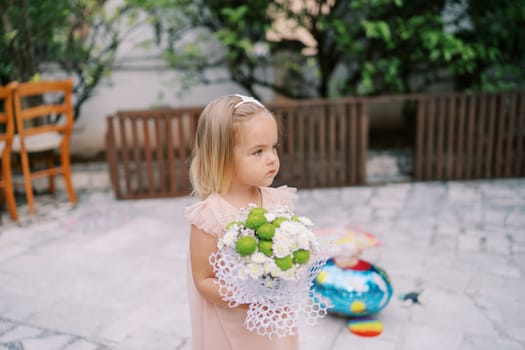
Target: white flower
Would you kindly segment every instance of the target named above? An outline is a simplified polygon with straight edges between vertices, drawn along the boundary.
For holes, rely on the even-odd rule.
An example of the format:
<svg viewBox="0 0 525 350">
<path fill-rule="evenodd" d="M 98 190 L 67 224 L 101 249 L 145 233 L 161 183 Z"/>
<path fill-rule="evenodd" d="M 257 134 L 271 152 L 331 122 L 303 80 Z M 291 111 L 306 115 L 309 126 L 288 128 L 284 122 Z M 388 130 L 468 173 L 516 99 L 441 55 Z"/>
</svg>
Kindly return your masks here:
<svg viewBox="0 0 525 350">
<path fill-rule="evenodd" d="M 270 274 L 275 277 L 279 277 L 282 271 L 275 263 L 273 260 L 273 259 L 269 260 L 264 264 L 264 273 L 266 274 Z"/>
<path fill-rule="evenodd" d="M 299 230 L 301 234 L 308 235 L 306 236 L 311 236 L 313 235 L 312 231 L 305 226 L 302 226 Z"/>
<path fill-rule="evenodd" d="M 293 267 L 283 272 L 281 277 L 285 279 L 286 280 L 295 280 L 297 277 L 297 273 L 296 275 L 297 269 L 296 265 L 295 267 L 294 265 Z"/>
<path fill-rule="evenodd" d="M 301 223 L 293 221 L 287 221 L 280 224 L 280 230 L 290 235 L 295 235 L 304 227 Z"/>
<path fill-rule="evenodd" d="M 260 252 L 257 252 L 251 255 L 251 261 L 254 263 L 258 264 L 262 264 L 267 260 L 267 256 Z"/>
<path fill-rule="evenodd" d="M 268 212 L 264 214 L 264 216 L 268 222 L 270 222 L 274 221 L 277 217 L 274 213 Z"/>
<path fill-rule="evenodd" d="M 280 224 L 279 231 L 284 232 L 282 233 L 287 233 L 293 231 L 293 226 L 294 226 L 292 221 L 285 221 Z"/>
<path fill-rule="evenodd" d="M 276 217 L 281 217 L 285 218 L 289 220 L 291 219 L 293 215 L 291 213 L 287 208 L 283 207 L 280 207 L 273 210 L 273 213 L 275 213 Z"/>
<path fill-rule="evenodd" d="M 253 264 L 251 263 L 246 265 L 246 272 L 251 278 L 256 279 L 257 279 L 262 275 L 263 271 L 263 266 L 259 264 Z"/>
<path fill-rule="evenodd" d="M 246 279 L 248 277 L 248 273 L 246 272 L 248 272 L 246 268 L 242 268 L 244 269 L 239 269 L 238 273 L 238 277 L 242 280 Z"/>
<path fill-rule="evenodd" d="M 237 231 L 231 229 L 227 231 L 226 232 L 223 237 L 219 242 L 220 244 L 221 242 L 225 245 L 230 247 L 234 247 L 237 239 Z M 219 249 L 221 249 L 220 246 Z"/>
<path fill-rule="evenodd" d="M 273 242 L 273 252 L 275 257 L 281 258 L 291 254 L 292 246 L 292 241 L 287 233 L 279 229 L 275 231 Z"/>
<path fill-rule="evenodd" d="M 302 234 L 297 237 L 297 248 L 299 249 L 303 249 L 307 250 L 311 247 L 310 246 L 311 241 L 309 236 L 305 234 Z"/>
<path fill-rule="evenodd" d="M 265 286 L 269 288 L 272 288 L 274 285 L 274 281 L 270 279 L 265 281 Z"/>
<path fill-rule="evenodd" d="M 241 233 L 242 236 L 253 236 L 255 235 L 255 231 L 254 230 L 249 228 L 246 228 L 242 230 Z"/>
<path fill-rule="evenodd" d="M 290 242 L 290 246 L 289 248 L 291 252 L 293 252 L 301 248 L 298 244 L 299 243 L 295 240 L 293 240 Z"/>
<path fill-rule="evenodd" d="M 309 218 L 302 216 L 300 218 L 299 216 L 299 221 L 305 225 L 306 226 L 313 226 L 313 223 Z"/>
</svg>

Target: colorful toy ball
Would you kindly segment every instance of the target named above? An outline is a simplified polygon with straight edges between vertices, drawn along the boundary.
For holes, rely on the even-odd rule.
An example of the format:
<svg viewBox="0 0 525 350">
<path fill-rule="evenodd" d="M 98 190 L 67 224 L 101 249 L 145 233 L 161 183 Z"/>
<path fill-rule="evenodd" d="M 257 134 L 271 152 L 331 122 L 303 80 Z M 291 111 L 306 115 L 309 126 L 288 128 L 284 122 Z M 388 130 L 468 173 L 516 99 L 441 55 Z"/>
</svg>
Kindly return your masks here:
<svg viewBox="0 0 525 350">
<path fill-rule="evenodd" d="M 355 317 L 362 316 L 366 316 L 377 312 L 384 308 L 390 300 L 393 292 L 390 281 L 384 270 L 377 266 L 363 260 L 359 260 L 352 266 L 338 266 L 335 259 L 329 259 L 325 265 L 314 280 L 314 290 L 326 298 L 329 299 L 332 305 L 328 308 L 329 312 Z"/>
</svg>

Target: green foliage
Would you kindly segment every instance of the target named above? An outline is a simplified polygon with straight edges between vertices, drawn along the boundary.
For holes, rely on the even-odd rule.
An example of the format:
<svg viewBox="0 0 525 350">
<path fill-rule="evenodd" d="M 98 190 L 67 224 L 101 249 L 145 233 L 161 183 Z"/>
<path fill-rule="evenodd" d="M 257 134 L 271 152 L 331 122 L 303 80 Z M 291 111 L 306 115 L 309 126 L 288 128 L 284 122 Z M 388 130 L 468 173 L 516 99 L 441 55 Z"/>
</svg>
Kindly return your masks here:
<svg viewBox="0 0 525 350">
<path fill-rule="evenodd" d="M 91 95 L 102 78 L 110 74 L 116 51 L 124 38 L 137 25 L 138 19 L 136 10 L 125 2 L 120 6 L 109 12 L 104 8 L 105 0 L 41 0 L 37 1 L 5 1 L 0 4 L 0 12 L 4 14 L 0 19 L 1 28 L 0 37 L 0 79 L 2 84 L 15 80 L 22 82 L 39 79 L 43 74 L 58 70 L 67 76 L 73 76 L 75 81 L 75 116 L 79 117 L 81 106 Z"/>
<path fill-rule="evenodd" d="M 323 0 L 315 2 L 283 0 L 277 1 L 256 1 L 248 5 L 239 1 L 228 1 L 217 7 L 218 1 L 205 0 L 198 3 L 204 14 L 194 19 L 190 25 L 205 27 L 224 48 L 224 54 L 206 62 L 199 61 L 199 75 L 208 67 L 222 64 L 229 69 L 229 78 L 254 94 L 257 87 L 268 87 L 281 94 L 291 97 L 325 97 L 351 94 L 366 95 L 423 91 L 434 84 L 444 82 L 456 82 L 456 89 L 471 89 L 492 90 L 502 88 L 518 88 L 525 72 L 523 55 L 525 39 L 525 0 L 499 2 L 464 0 L 435 1 L 415 0 L 408 3 L 401 0 L 373 0 L 333 1 Z M 298 29 L 313 39 L 316 47 L 307 47 L 304 40 L 284 36 L 270 42 L 268 33 L 279 17 L 294 25 L 287 30 Z M 268 57 L 254 56 L 255 47 L 262 43 L 271 51 Z M 264 67 L 272 67 L 282 78 L 276 81 L 274 74 L 265 75 Z"/>
<path fill-rule="evenodd" d="M 257 0 L 248 2 L 235 0 L 202 0 L 198 1 L 182 0 L 164 0 L 160 6 L 156 0 L 141 0 L 141 8 L 149 13 L 153 23 L 158 23 L 163 29 L 158 43 L 164 50 L 166 59 L 169 65 L 181 73 L 185 82 L 203 83 L 210 83 L 228 81 L 234 81 L 256 96 L 255 86 L 256 76 L 255 71 L 268 64 L 269 54 L 274 44 L 266 40 L 266 34 L 272 22 L 268 15 L 269 7 L 273 2 L 269 0 Z M 210 77 L 208 70 L 219 66 L 227 68 L 228 76 Z"/>
<path fill-rule="evenodd" d="M 101 78 L 110 74 L 116 51 L 124 38 L 142 23 L 150 23 L 154 34 L 153 39 L 142 43 L 141 48 L 162 47 L 163 57 L 170 66 L 182 73 L 183 89 L 202 83 L 233 81 L 257 98 L 260 88 L 268 88 L 284 96 L 298 98 L 349 95 L 368 95 L 422 91 L 436 83 L 453 81 L 457 90 L 483 90 L 514 89 L 522 87 L 525 75 L 525 0 L 504 0 L 496 2 L 488 0 L 414 0 L 409 3 L 402 0 L 321 0 L 317 1 L 283 0 L 125 0 L 110 12 L 105 9 L 105 0 L 56 0 L 22 1 L 7 0 L 0 3 L 1 20 L 0 77 L 2 84 L 14 79 L 23 81 L 37 78 L 45 73 L 50 64 L 75 77 L 77 97 L 77 114 L 81 104 L 92 95 Z M 217 67 L 226 68 L 226 74 L 218 73 Z"/>
<path fill-rule="evenodd" d="M 469 90 L 494 91 L 499 90 L 512 90 L 523 88 L 525 79 L 525 0 L 504 0 L 496 2 L 484 0 L 475 1 L 471 0 L 463 15 L 468 19 L 468 25 L 458 26 L 457 36 L 467 42 L 471 43 L 472 52 L 467 53 L 473 57 L 468 63 L 460 62 L 454 66 L 454 78 L 458 89 Z"/>
<path fill-rule="evenodd" d="M 379 39 L 385 42 L 387 45 L 391 43 L 391 33 L 390 28 L 387 22 L 383 21 L 372 21 L 362 20 L 361 24 L 364 28 L 366 37 L 372 39 Z"/>
<path fill-rule="evenodd" d="M 1 42 L 0 49 L 0 78 L 2 85 L 14 79 L 25 81 L 30 79 L 39 72 L 38 68 L 44 60 L 45 56 L 56 55 L 59 50 L 59 32 L 61 28 L 67 25 L 68 18 L 69 4 L 67 0 L 43 0 L 36 2 L 32 2 L 24 6 L 22 2 L 16 5 L 11 2 L 2 2 L 0 7 L 1 33 L 0 38 Z"/>
</svg>

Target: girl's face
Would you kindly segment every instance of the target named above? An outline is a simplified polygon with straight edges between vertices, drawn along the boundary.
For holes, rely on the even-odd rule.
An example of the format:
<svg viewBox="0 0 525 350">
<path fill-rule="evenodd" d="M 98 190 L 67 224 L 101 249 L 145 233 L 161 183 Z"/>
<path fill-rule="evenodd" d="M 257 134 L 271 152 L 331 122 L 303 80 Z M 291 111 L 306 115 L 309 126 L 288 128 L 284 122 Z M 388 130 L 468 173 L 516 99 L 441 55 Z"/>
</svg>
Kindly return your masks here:
<svg viewBox="0 0 525 350">
<path fill-rule="evenodd" d="M 272 116 L 266 113 L 259 113 L 241 125 L 236 134 L 234 150 L 234 168 L 232 180 L 232 185 L 240 186 L 267 186 L 271 185 L 279 170 L 279 160 L 277 152 L 278 140 L 277 124 Z"/>
</svg>

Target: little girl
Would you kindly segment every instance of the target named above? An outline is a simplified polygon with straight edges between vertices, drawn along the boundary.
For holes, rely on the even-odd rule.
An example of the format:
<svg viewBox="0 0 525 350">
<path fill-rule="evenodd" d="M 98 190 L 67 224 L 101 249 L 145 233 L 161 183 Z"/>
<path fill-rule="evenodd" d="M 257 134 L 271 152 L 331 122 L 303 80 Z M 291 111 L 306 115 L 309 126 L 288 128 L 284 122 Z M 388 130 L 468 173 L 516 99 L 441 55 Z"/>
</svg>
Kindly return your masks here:
<svg viewBox="0 0 525 350">
<path fill-rule="evenodd" d="M 206 106 L 199 119 L 193 151 L 193 157 L 190 169 L 190 179 L 193 186 L 193 192 L 201 201 L 187 208 L 184 214 L 191 224 L 188 282 L 192 328 L 192 349 L 211 349 L 215 350 L 228 349 L 249 350 L 266 349 L 298 349 L 298 336 L 276 337 L 259 336 L 256 332 L 248 331 L 243 324 L 247 314 L 248 304 L 230 308 L 220 296 L 213 269 L 209 262 L 210 255 L 217 250 L 217 242 L 227 224 L 235 219 L 241 208 L 247 208 L 250 203 L 270 210 L 278 206 L 287 206 L 292 210 L 296 197 L 296 189 L 284 187 L 269 188 L 279 170 L 278 145 L 278 127 L 273 115 L 256 99 L 239 95 L 227 95 L 215 99 Z"/>
</svg>

